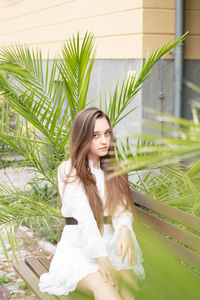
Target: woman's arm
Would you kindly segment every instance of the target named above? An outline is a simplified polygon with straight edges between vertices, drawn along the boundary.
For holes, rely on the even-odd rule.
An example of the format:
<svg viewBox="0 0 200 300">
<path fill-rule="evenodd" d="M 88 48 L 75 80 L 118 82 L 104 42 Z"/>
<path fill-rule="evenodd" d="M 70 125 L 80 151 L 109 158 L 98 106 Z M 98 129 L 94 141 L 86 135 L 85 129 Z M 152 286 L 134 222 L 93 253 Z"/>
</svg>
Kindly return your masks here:
<svg viewBox="0 0 200 300">
<path fill-rule="evenodd" d="M 101 235 L 89 203 L 83 187 L 78 179 L 74 180 L 76 178 L 74 177 L 68 181 L 72 181 L 64 186 L 63 178 L 64 170 L 67 175 L 70 168 L 69 161 L 61 163 L 58 169 L 58 185 L 59 191 L 61 195 L 62 201 L 62 206 L 61 211 L 64 217 L 71 216 L 78 220 L 78 225 L 73 226 L 79 226 L 82 235 L 84 247 L 88 256 L 92 258 L 104 257 L 108 256 L 107 251 L 104 240 Z"/>
<path fill-rule="evenodd" d="M 112 218 L 112 224 L 115 230 L 121 230 L 119 229 L 123 226 L 129 227 L 128 228 L 131 232 L 132 228 L 133 220 L 133 215 L 130 211 L 124 210 L 125 209 L 121 206 L 118 206 L 117 210 Z"/>
<path fill-rule="evenodd" d="M 117 270 L 111 263 L 108 257 L 100 257 L 95 259 L 99 265 L 99 270 L 102 275 L 105 282 L 111 281 L 109 282 L 118 289 L 119 274 Z"/>
<path fill-rule="evenodd" d="M 58 171 L 58 187 L 61 194 L 62 202 L 63 203 L 61 211 L 64 217 L 71 216 L 78 220 L 78 225 L 73 226 L 79 226 L 81 231 L 84 242 L 84 247 L 88 256 L 95 259 L 99 266 L 99 270 L 103 277 L 106 282 L 110 281 L 112 285 L 118 286 L 118 273 L 115 267 L 111 263 L 108 257 L 106 248 L 105 243 L 102 237 L 98 228 L 97 224 L 81 183 L 77 179 L 75 182 L 67 184 L 64 189 L 64 184 L 62 178 L 59 174 L 62 174 L 62 166 L 60 166 Z M 62 190 L 64 192 L 62 195 Z"/>
<path fill-rule="evenodd" d="M 112 223 L 115 230 L 119 231 L 119 235 L 117 243 L 117 251 L 119 256 L 121 256 L 121 261 L 123 264 L 126 254 L 128 255 L 128 264 L 131 265 L 136 262 L 137 262 L 137 258 L 136 253 L 134 249 L 133 244 L 131 237 L 132 226 L 133 222 L 133 216 L 131 212 L 126 210 L 126 211 L 120 206 L 115 214 L 112 219 Z"/>
<path fill-rule="evenodd" d="M 137 258 L 136 254 L 131 237 L 131 233 L 129 228 L 127 226 L 123 226 L 120 228 L 120 232 L 119 237 L 117 243 L 117 251 L 119 256 L 121 256 L 121 261 L 123 264 L 126 254 L 128 255 L 128 264 L 131 265 L 135 263 L 137 263 Z"/>
</svg>

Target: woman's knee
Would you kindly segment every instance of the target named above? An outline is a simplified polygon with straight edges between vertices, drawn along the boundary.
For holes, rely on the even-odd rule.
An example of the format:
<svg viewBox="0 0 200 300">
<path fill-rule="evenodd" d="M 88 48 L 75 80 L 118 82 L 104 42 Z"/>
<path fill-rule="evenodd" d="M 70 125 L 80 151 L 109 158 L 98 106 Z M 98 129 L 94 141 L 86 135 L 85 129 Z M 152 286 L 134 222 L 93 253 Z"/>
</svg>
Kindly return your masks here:
<svg viewBox="0 0 200 300">
<path fill-rule="evenodd" d="M 109 281 L 107 282 L 104 281 L 103 277 L 99 271 L 92 273 L 87 275 L 86 277 L 79 281 L 78 286 L 77 284 L 77 289 L 87 293 L 91 295 L 94 295 L 100 293 L 105 292 L 109 290 L 116 289 L 117 292 L 117 290 Z"/>
<path fill-rule="evenodd" d="M 106 283 L 103 278 L 100 272 L 98 270 L 97 272 L 91 273 L 86 276 L 86 277 L 79 281 L 78 286 L 77 284 L 77 289 L 83 291 L 87 293 L 92 294 L 94 295 L 94 291 L 95 292 L 99 289 L 100 289 L 104 288 Z"/>
</svg>

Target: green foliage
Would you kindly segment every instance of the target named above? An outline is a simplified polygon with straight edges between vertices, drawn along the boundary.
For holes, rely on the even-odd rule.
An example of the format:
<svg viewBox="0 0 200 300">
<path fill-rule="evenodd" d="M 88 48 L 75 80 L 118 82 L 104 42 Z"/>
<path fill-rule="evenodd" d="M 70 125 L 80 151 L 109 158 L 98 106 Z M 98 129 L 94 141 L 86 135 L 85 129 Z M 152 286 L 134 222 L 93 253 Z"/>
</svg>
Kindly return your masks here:
<svg viewBox="0 0 200 300">
<path fill-rule="evenodd" d="M 59 217 L 44 215 L 46 216 L 36 215 L 33 217 L 25 217 L 23 221 L 23 224 L 28 225 L 31 229 L 34 234 L 35 239 L 46 239 L 44 240 L 51 242 L 49 243 L 57 244 L 60 239 L 63 230 L 64 224 L 65 226 L 64 220 L 61 216 Z M 49 206 L 53 209 L 57 209 L 59 205 L 58 202 L 58 194 L 54 187 L 53 186 L 49 186 L 46 184 L 42 186 L 38 186 L 37 181 L 35 183 L 34 179 L 33 181 L 29 183 L 29 184 L 31 188 L 28 192 L 31 196 L 34 195 L 39 199 L 41 199 Z"/>
<path fill-rule="evenodd" d="M 19 281 L 15 284 L 24 290 L 28 290 L 29 288 L 29 286 L 23 281 Z"/>
<path fill-rule="evenodd" d="M 0 277 L 0 285 L 2 285 L 11 281 L 12 279 L 5 274 L 1 274 Z"/>
<path fill-rule="evenodd" d="M 139 134 L 132 133 L 118 150 L 118 156 L 122 161 L 124 168 L 120 173 L 127 172 L 139 175 L 137 183 L 130 183 L 131 187 L 139 191 L 143 191 L 147 195 L 156 199 L 162 201 L 193 214 L 200 216 L 200 165 L 199 157 L 200 151 L 200 128 L 198 116 L 198 107 L 197 102 L 193 108 L 194 121 L 191 121 L 180 118 L 176 118 L 163 113 L 153 112 L 157 121 L 146 121 L 145 126 L 155 132 L 160 131 L 160 124 L 158 121 L 162 122 L 162 135 L 150 134 Z"/>
<path fill-rule="evenodd" d="M 4 184 L 0 186 L 0 205 L 1 209 L 0 222 L 2 224 L 8 224 L 12 222 L 20 223 L 24 218 L 29 217 L 46 216 L 61 217 L 61 215 L 58 207 L 53 207 L 48 204 L 48 199 L 45 199 L 43 193 L 40 194 L 35 192 L 34 190 L 26 190 L 22 191 L 15 187 L 14 186 L 10 187 L 9 185 Z M 50 193 L 50 201 L 52 197 Z"/>
<path fill-rule="evenodd" d="M 178 119 L 170 116 L 163 116 L 162 120 L 170 123 L 166 125 L 166 133 L 163 132 L 162 136 L 158 135 L 144 134 L 131 134 L 131 138 L 140 138 L 155 144 L 155 146 L 148 146 L 142 147 L 137 150 L 137 156 L 132 157 L 124 162 L 125 172 L 151 168 L 151 169 L 155 169 L 161 167 L 166 166 L 182 159 L 186 159 L 199 156 L 200 135 L 199 137 L 200 125 L 195 124 L 194 122 L 182 119 Z"/>
<path fill-rule="evenodd" d="M 85 108 L 87 104 L 87 96 L 90 78 L 95 58 L 94 39 L 94 35 L 90 33 L 85 35 L 81 48 L 80 43 L 79 33 L 78 32 L 76 39 L 73 35 L 73 39 L 68 41 L 68 43 L 63 45 L 62 50 L 61 48 L 62 56 L 60 57 L 59 68 L 62 75 L 63 83 L 66 93 L 69 104 L 69 109 L 71 118 L 73 119 L 76 113 L 81 110 Z"/>
<path fill-rule="evenodd" d="M 178 166 L 165 167 L 161 170 L 156 170 L 152 173 L 145 176 L 138 184 L 145 186 L 145 193 L 151 197 L 168 204 L 176 207 L 193 214 L 200 216 L 200 184 L 199 186 L 200 171 L 198 170 L 197 176 L 190 175 L 193 168 L 192 166 L 189 170 L 181 170 Z M 194 163 L 194 167 L 200 163 Z"/>
<path fill-rule="evenodd" d="M 31 196 L 34 195 L 36 195 L 33 197 L 38 197 L 38 199 L 41 199 L 47 203 L 51 206 L 57 206 L 58 204 L 58 193 L 54 186 L 50 185 L 49 185 L 46 183 L 42 185 L 42 186 L 38 184 L 38 180 L 35 178 L 27 184 L 29 185 L 31 189 L 28 189 L 29 192 Z"/>
<path fill-rule="evenodd" d="M 15 112 L 17 116 L 15 128 L 10 132 L 11 123 L 6 113 L 1 115 L 0 124 L 0 142 L 22 156 L 23 160 L 21 166 L 27 165 L 37 173 L 37 183 L 47 180 L 54 188 L 55 192 L 57 188 L 56 177 L 56 170 L 61 161 L 69 155 L 69 139 L 72 121 L 76 113 L 86 107 L 91 102 L 87 99 L 89 85 L 95 58 L 94 36 L 90 33 L 86 33 L 81 44 L 79 34 L 70 39 L 62 46 L 60 55 L 54 59 L 52 64 L 48 57 L 44 68 L 41 49 L 30 49 L 26 46 L 14 46 L 0 50 L 0 92 Z M 60 220 L 61 216 L 59 206 L 50 206 L 50 194 L 32 189 L 31 192 L 27 190 L 21 191 L 12 185 L 0 185 L 0 224 L 11 224 L 18 227 L 25 219 L 33 220 L 34 218 L 42 222 L 47 218 Z M 140 72 L 123 81 L 121 87 L 117 82 L 113 93 L 110 92 L 109 99 L 105 96 L 104 107 L 114 126 L 117 124 L 131 112 L 125 113 L 130 104 L 149 76 L 157 61 L 179 43 L 186 35 L 174 41 L 167 43 L 160 49 L 156 51 L 146 59 Z M 13 248 L 15 243 L 15 231 L 12 227 L 12 232 L 8 236 Z M 5 250 L 4 240 L 1 235 L 1 243 Z M 9 225 L 6 230 L 8 234 Z"/>
<path fill-rule="evenodd" d="M 144 265 L 146 272 L 146 280 L 142 283 L 141 288 L 139 292 L 136 296 L 136 300 L 167 299 L 165 300 L 172 299 L 183 300 L 192 299 L 197 300 L 199 296 L 198 289 L 199 291 L 199 279 L 196 277 L 182 265 L 173 258 L 173 253 L 167 248 L 158 240 L 147 231 L 146 233 L 140 229 L 137 234 L 141 239 L 140 243 L 141 243 L 144 259 Z"/>
<path fill-rule="evenodd" d="M 51 66 L 49 58 L 44 69 L 42 55 L 40 49 L 32 50 L 25 46 L 16 46 L 0 50 L 0 92 L 18 114 L 16 125 L 11 134 L 10 129 L 11 125 L 7 114 L 2 114 L 0 122 L 0 142 L 23 156 L 22 166 L 30 165 L 40 176 L 36 182 L 46 180 L 53 185 L 52 191 L 46 187 L 39 189 L 37 184 L 32 182 L 32 189 L 22 192 L 14 186 L 0 185 L 0 224 L 8 224 L 0 235 L 0 241 L 6 256 L 7 254 L 3 234 L 6 235 L 13 249 L 16 244 L 15 230 L 25 221 L 42 235 L 47 235 L 47 229 L 53 232 L 51 225 L 59 229 L 63 222 L 59 207 L 55 206 L 56 192 L 56 168 L 69 153 L 69 139 L 72 121 L 76 113 L 87 106 L 88 102 L 87 96 L 89 84 L 95 57 L 94 38 L 92 34 L 86 33 L 81 46 L 79 35 L 75 36 L 62 46 L 60 58 L 55 58 Z M 153 169 L 169 167 L 158 175 L 149 173 L 142 182 L 142 186 L 138 181 L 137 189 L 142 189 L 161 200 L 168 199 L 174 206 L 176 197 L 180 198 L 180 208 L 188 207 L 189 211 L 198 214 L 199 208 L 199 162 L 195 163 L 187 169 L 186 173 L 179 173 L 176 168 L 170 168 L 172 163 L 193 156 L 199 155 L 199 133 L 200 128 L 198 122 L 194 122 L 162 116 L 163 127 L 166 131 L 164 136 L 135 135 L 131 138 L 137 138 L 136 148 L 133 148 L 128 139 L 118 147 L 118 158 L 124 162 L 124 172 Z M 143 248 L 148 277 L 136 299 L 197 299 L 197 282 L 177 264 L 166 256 L 159 256 L 163 251 L 158 244 L 153 242 Z M 126 113 L 130 103 L 149 77 L 157 61 L 180 42 L 184 36 L 176 41 L 165 44 L 161 49 L 156 51 L 146 59 L 141 71 L 123 82 L 121 86 L 117 82 L 113 92 L 100 101 L 114 126 L 135 109 L 130 110 Z M 175 187 L 180 184 L 183 189 L 182 194 L 180 189 L 175 192 Z M 174 185 L 173 192 L 168 187 L 172 181 Z M 135 293 L 131 286 L 126 287 Z M 56 240 L 58 232 L 53 233 Z M 10 81 L 4 74 L 9 74 Z M 13 257 L 17 255 L 13 250 Z M 192 195 L 192 207 L 190 201 Z M 143 240 L 143 232 L 140 239 Z M 165 195 L 161 194 L 164 189 Z"/>
<path fill-rule="evenodd" d="M 60 239 L 63 229 L 63 228 L 65 224 L 63 219 L 54 218 L 50 217 L 38 217 L 34 218 L 31 218 L 27 219 L 27 222 L 34 234 L 34 237 L 40 240 L 40 239 L 44 239 L 49 242 L 56 245 Z"/>
<path fill-rule="evenodd" d="M 137 72 L 133 75 L 128 77 L 128 79 L 124 79 L 120 88 L 118 82 L 117 82 L 113 93 L 109 92 L 109 97 L 105 96 L 105 112 L 109 117 L 111 121 L 113 127 L 117 125 L 119 122 L 136 109 L 136 107 L 131 110 L 127 111 L 126 109 L 132 101 L 137 94 L 143 87 L 145 82 L 150 76 L 153 71 L 152 69 L 159 60 L 164 55 L 178 44 L 187 34 L 187 33 L 173 43 L 169 42 L 164 44 L 161 48 L 155 51 L 147 58 L 145 60 L 141 70 L 139 74 Z M 100 102 L 100 108 L 102 103 Z M 125 113 L 125 109 L 127 112 Z"/>
</svg>

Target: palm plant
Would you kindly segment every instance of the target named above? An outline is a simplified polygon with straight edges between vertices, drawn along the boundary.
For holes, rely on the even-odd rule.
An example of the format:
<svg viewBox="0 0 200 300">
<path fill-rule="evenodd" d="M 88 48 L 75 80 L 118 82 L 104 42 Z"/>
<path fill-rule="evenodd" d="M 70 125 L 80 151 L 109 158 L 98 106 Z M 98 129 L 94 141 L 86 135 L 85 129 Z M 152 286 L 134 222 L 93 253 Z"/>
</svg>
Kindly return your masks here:
<svg viewBox="0 0 200 300">
<path fill-rule="evenodd" d="M 126 142 L 118 148 L 118 156 L 125 169 L 119 173 L 128 172 L 131 174 L 137 174 L 139 179 L 135 183 L 131 182 L 130 185 L 136 190 L 143 192 L 147 195 L 155 199 L 177 207 L 197 216 L 200 216 L 200 163 L 199 159 L 200 149 L 199 102 L 197 99 L 192 108 L 193 116 L 193 121 L 177 118 L 164 114 L 157 113 L 157 120 L 162 121 L 162 136 L 149 134 L 131 134 L 126 138 Z M 147 280 L 135 299 L 168 299 L 172 298 L 181 299 L 199 299 L 198 290 L 199 280 L 192 277 L 189 271 L 178 263 L 168 257 L 169 250 L 162 246 L 159 241 L 154 241 L 152 236 L 146 236 L 146 240 L 151 241 L 151 243 L 144 245 L 143 250 L 145 257 L 145 268 L 148 273 Z M 154 131 L 161 126 L 156 122 L 149 121 L 145 124 Z M 145 237 L 144 232 L 140 232 L 142 239 Z M 131 287 L 127 285 L 127 287 L 131 292 Z M 195 90 L 199 90 L 195 85 Z M 191 83 L 190 86 L 194 87 Z"/>
<path fill-rule="evenodd" d="M 193 121 L 186 120 L 181 118 L 177 118 L 163 113 L 153 112 L 156 117 L 156 121 L 146 121 L 146 126 L 154 131 L 158 130 L 162 121 L 162 135 L 150 134 L 138 134 L 131 133 L 126 139 L 126 143 L 122 145 L 121 150 L 118 149 L 118 156 L 125 168 L 120 173 L 126 172 L 133 173 L 137 172 L 139 180 L 135 183 L 130 183 L 133 188 L 144 192 L 148 195 L 156 199 L 167 203 L 199 216 L 200 214 L 200 187 L 199 183 L 200 173 L 200 164 L 199 160 L 200 148 L 200 128 L 198 116 L 199 114 L 199 101 L 196 100 L 192 107 L 193 117 Z M 186 83 L 198 92 L 199 88 L 191 83 Z M 136 146 L 133 142 L 134 137 L 136 140 Z"/>
<path fill-rule="evenodd" d="M 76 113 L 86 107 L 89 103 L 87 97 L 92 68 L 94 64 L 95 54 L 94 35 L 86 32 L 81 46 L 79 34 L 66 42 L 61 49 L 61 55 L 55 58 L 51 66 L 49 57 L 47 60 L 45 69 L 43 65 L 42 53 L 39 49 L 31 50 L 26 46 L 15 46 L 0 50 L 0 93 L 18 114 L 15 128 L 11 130 L 7 111 L 1 113 L 0 128 L 0 141 L 7 147 L 14 150 L 23 157 L 21 167 L 29 166 L 35 171 L 39 182 L 46 181 L 53 185 L 56 190 L 56 168 L 69 153 L 69 140 L 71 123 Z M 0 224 L 7 225 L 19 226 L 24 219 L 49 216 L 61 218 L 60 210 L 47 204 L 41 197 L 35 197 L 27 191 L 22 192 L 14 186 L 5 185 L 0 185 Z M 140 73 L 124 80 L 121 86 L 117 83 L 109 99 L 105 97 L 105 109 L 114 126 L 130 113 L 124 114 L 125 110 L 133 100 L 138 91 L 143 87 L 145 81 L 149 76 L 155 63 L 164 55 L 177 45 L 185 36 L 173 42 L 166 43 L 160 50 L 156 50 L 145 62 Z M 10 235 L 9 239 L 15 244 L 15 235 Z M 6 248 L 1 237 L 2 248 Z"/>
<path fill-rule="evenodd" d="M 23 158 L 21 166 L 25 167 L 27 165 L 35 170 L 38 183 L 46 179 L 56 190 L 56 168 L 68 154 L 69 139 L 71 123 L 76 113 L 88 105 L 87 94 L 93 65 L 95 57 L 94 39 L 93 35 L 86 33 L 81 46 L 79 35 L 63 45 L 60 56 L 54 59 L 52 66 L 48 58 L 45 69 L 43 65 L 42 55 L 39 49 L 31 50 L 25 46 L 17 46 L 0 51 L 0 92 L 18 114 L 15 129 L 10 128 L 7 109 L 1 113 L 0 130 L 0 140 L 4 146 L 21 154 Z M 168 164 L 170 157 L 174 160 L 180 159 L 180 154 L 185 158 L 190 150 L 195 156 L 199 153 L 198 136 L 199 127 L 186 122 L 182 124 L 183 120 L 177 120 L 180 124 L 184 125 L 184 139 L 177 137 L 178 131 L 183 133 L 176 125 L 176 137 L 169 137 L 168 129 L 165 137 L 149 137 L 141 134 L 137 147 L 139 151 L 137 157 L 131 147 L 129 140 L 122 144 L 121 150 L 118 149 L 118 158 L 123 161 L 125 157 L 128 164 L 124 162 L 125 167 L 130 171 L 146 169 L 153 165 L 159 167 Z M 30 222 L 34 218 L 55 218 L 59 220 L 61 216 L 59 208 L 53 207 L 42 195 L 28 190 L 22 191 L 12 185 L 0 185 L 0 224 L 8 227 L 1 227 L 0 242 L 6 255 L 6 250 L 3 236 L 7 236 L 13 250 L 13 257 L 16 257 L 15 247 L 17 243 L 14 232 L 18 229 L 24 219 Z M 138 91 L 143 87 L 145 81 L 149 76 L 152 68 L 159 59 L 181 41 L 184 37 L 174 42 L 165 44 L 161 49 L 156 51 L 146 60 L 140 73 L 124 80 L 121 87 L 117 82 L 113 92 L 100 101 L 100 105 L 104 106 L 114 126 L 127 116 L 125 110 L 133 100 Z M 163 274 L 161 286 L 170 279 L 165 274 L 166 268 L 172 268 L 177 271 L 174 273 L 174 282 L 178 283 L 178 278 L 182 276 L 183 272 L 178 265 L 174 267 L 174 263 L 167 260 L 164 265 L 158 258 L 159 248 L 155 248 L 153 252 L 146 251 L 150 257 L 149 261 L 158 269 L 156 273 Z M 158 298 L 169 299 L 169 295 L 178 290 L 174 286 L 154 294 L 158 287 L 156 280 L 150 281 L 151 288 L 149 297 L 149 290 L 143 290 L 137 299 L 154 299 Z M 159 198 L 159 188 L 154 188 L 155 177 L 148 175 L 141 183 L 136 184 L 135 188 L 146 190 L 153 196 L 153 192 Z M 194 184 L 198 184 L 199 165 L 198 163 L 188 170 L 188 176 L 192 176 Z M 195 296 L 196 283 L 190 286 L 190 295 Z M 187 299 L 189 290 L 185 284 L 185 298 L 181 295 L 182 299 Z M 132 287 L 127 286 L 133 293 Z M 173 172 L 166 169 L 165 172 Z M 162 265 L 164 269 L 160 270 Z"/>
</svg>

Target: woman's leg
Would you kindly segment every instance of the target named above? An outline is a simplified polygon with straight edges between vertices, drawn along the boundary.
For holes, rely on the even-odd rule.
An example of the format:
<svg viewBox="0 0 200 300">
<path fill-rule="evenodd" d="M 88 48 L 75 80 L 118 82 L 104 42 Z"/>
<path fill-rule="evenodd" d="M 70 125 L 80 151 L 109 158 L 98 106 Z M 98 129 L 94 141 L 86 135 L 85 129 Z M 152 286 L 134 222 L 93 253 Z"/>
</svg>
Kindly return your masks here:
<svg viewBox="0 0 200 300">
<path fill-rule="evenodd" d="M 108 282 L 106 283 L 103 278 L 100 272 L 98 271 L 87 275 L 84 279 L 80 280 L 77 286 L 77 290 L 79 290 L 94 296 L 95 300 L 108 300 L 106 299 L 113 300 L 124 300 L 120 295 L 116 288 L 113 286 Z"/>
<path fill-rule="evenodd" d="M 135 273 L 131 270 L 127 270 L 123 269 L 124 270 L 120 270 L 119 273 L 122 278 L 125 282 L 131 286 L 137 291 L 139 290 L 138 283 L 138 279 Z M 123 283 L 122 282 L 119 286 L 119 292 L 123 300 L 134 300 L 134 295 L 127 289 Z"/>
</svg>

